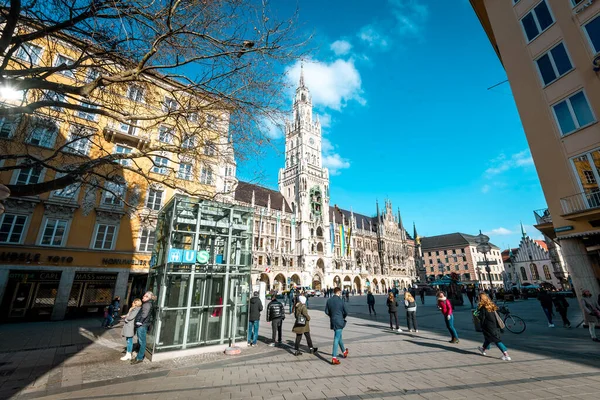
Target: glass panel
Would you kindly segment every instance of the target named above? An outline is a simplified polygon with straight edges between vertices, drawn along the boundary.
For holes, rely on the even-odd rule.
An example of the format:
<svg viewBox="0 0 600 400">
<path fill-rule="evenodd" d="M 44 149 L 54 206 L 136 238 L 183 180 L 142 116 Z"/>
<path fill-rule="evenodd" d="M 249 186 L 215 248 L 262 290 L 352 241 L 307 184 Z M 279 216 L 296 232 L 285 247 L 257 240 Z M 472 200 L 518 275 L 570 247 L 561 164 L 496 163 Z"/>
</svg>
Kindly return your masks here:
<svg viewBox="0 0 600 400">
<path fill-rule="evenodd" d="M 557 78 L 556 74 L 552 65 L 548 54 L 546 54 L 536 61 L 544 84 L 547 84 L 553 81 Z"/>
<path fill-rule="evenodd" d="M 554 111 L 560 127 L 562 134 L 568 134 L 576 129 L 575 122 L 574 122 L 569 109 L 566 101 L 563 101 L 553 106 Z"/>
<path fill-rule="evenodd" d="M 570 97 L 570 101 L 580 127 L 588 124 L 594 121 L 594 118 L 586 98 L 583 92 L 580 92 Z"/>
<path fill-rule="evenodd" d="M 594 51 L 599 53 L 600 49 L 600 17 L 596 17 L 596 18 L 586 25 L 585 24 L 585 29 L 589 37 Z"/>
<path fill-rule="evenodd" d="M 524 17 L 521 21 L 528 41 L 530 41 L 537 36 L 539 32 L 532 13 L 530 13 Z"/>
<path fill-rule="evenodd" d="M 160 334 L 160 342 L 156 345 L 163 346 L 179 345 L 183 344 L 185 319 L 187 310 L 164 310 L 162 313 L 162 326 Z"/>
<path fill-rule="evenodd" d="M 586 193 L 594 192 L 599 190 L 598 183 L 597 183 L 592 171 L 592 167 L 586 155 L 582 155 L 584 156 L 577 157 L 573 159 L 573 163 L 577 172 L 580 183 Z"/>
<path fill-rule="evenodd" d="M 187 295 L 189 288 L 189 280 L 190 278 L 188 274 L 180 275 L 169 274 L 167 277 L 165 297 L 165 307 L 173 308 L 178 307 L 183 307 L 187 306 Z"/>
<path fill-rule="evenodd" d="M 552 48 L 551 53 L 558 71 L 561 76 L 572 69 L 572 65 L 567 54 L 565 47 L 563 43 L 561 43 L 553 49 Z"/>
<path fill-rule="evenodd" d="M 534 8 L 539 24 L 543 32 L 545 30 L 554 22 L 547 5 L 545 1 L 544 1 Z"/>
</svg>

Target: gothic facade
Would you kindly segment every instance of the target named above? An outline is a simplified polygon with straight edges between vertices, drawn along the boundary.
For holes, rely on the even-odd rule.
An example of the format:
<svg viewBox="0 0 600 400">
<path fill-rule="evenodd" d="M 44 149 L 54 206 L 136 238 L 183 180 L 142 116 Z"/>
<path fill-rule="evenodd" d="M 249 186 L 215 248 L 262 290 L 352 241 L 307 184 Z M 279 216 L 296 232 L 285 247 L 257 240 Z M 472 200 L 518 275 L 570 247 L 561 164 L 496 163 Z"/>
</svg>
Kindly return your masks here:
<svg viewBox="0 0 600 400">
<path fill-rule="evenodd" d="M 381 211 L 376 203 L 376 216 L 370 217 L 340 208 L 330 203 L 329 170 L 322 165 L 322 138 L 321 127 L 318 117 L 314 118 L 311 95 L 301 75 L 294 99 L 292 119 L 285 124 L 285 162 L 279 173 L 279 192 L 240 181 L 234 193 L 235 202 L 251 207 L 255 210 L 254 221 L 254 246 L 253 281 L 264 281 L 269 289 L 285 290 L 293 283 L 300 286 L 321 289 L 336 287 L 351 289 L 361 292 L 371 289 L 375 292 L 383 292 L 392 287 L 406 288 L 416 279 L 415 242 L 405 231 L 399 211 L 394 215 L 391 201 L 386 201 Z"/>
</svg>

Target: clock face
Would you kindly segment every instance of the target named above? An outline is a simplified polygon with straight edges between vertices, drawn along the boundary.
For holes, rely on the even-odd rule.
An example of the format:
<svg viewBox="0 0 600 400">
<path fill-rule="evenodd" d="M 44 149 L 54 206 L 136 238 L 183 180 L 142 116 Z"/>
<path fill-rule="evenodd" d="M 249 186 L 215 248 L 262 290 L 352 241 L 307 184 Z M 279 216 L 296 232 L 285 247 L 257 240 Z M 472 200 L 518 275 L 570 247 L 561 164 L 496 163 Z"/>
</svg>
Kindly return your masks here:
<svg viewBox="0 0 600 400">
<path fill-rule="evenodd" d="M 314 144 L 314 140 L 315 139 L 311 138 L 310 137 L 309 142 L 312 146 Z"/>
</svg>

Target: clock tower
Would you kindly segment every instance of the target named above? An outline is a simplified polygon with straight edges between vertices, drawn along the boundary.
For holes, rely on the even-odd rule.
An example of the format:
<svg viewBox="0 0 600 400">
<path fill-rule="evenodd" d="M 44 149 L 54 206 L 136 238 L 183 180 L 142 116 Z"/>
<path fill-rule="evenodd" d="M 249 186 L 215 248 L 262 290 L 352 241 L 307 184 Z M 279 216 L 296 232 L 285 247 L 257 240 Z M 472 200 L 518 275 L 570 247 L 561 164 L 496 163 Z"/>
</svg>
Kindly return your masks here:
<svg viewBox="0 0 600 400">
<path fill-rule="evenodd" d="M 298 255 L 298 265 L 302 272 L 302 286 L 311 286 L 313 280 L 319 278 L 323 284 L 324 275 L 331 267 L 331 242 L 329 220 L 329 171 L 322 167 L 322 139 L 321 126 L 318 117 L 313 120 L 312 98 L 305 84 L 303 67 L 301 67 L 300 79 L 294 98 L 292 119 L 285 122 L 285 167 L 279 170 L 279 190 L 290 204 L 295 215 L 296 243 L 293 245 Z"/>
</svg>

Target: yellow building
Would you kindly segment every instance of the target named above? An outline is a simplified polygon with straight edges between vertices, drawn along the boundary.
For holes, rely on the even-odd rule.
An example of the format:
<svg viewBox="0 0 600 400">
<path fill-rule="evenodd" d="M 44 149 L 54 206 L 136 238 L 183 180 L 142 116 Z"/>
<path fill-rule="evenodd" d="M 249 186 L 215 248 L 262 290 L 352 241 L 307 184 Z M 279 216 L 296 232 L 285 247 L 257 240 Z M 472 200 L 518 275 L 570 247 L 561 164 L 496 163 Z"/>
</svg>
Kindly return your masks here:
<svg viewBox="0 0 600 400">
<path fill-rule="evenodd" d="M 549 209 L 535 211 L 538 229 L 548 237 L 557 241 L 560 246 L 575 289 L 579 296 L 583 289 L 591 290 L 595 299 L 600 291 L 600 162 L 600 80 L 598 75 L 600 55 L 600 2 L 576 0 L 471 0 L 472 5 L 507 73 Z"/>
<path fill-rule="evenodd" d="M 229 112 L 222 104 L 202 93 L 192 91 L 178 82 L 153 73 L 140 76 L 136 82 L 113 85 L 108 89 L 100 89 L 80 97 L 41 90 L 18 91 L 2 89 L 2 107 L 18 107 L 38 101 L 49 101 L 48 105 L 29 113 L 0 117 L 0 155 L 20 155 L 0 161 L 0 183 L 8 185 L 30 185 L 52 180 L 82 166 L 89 168 L 84 180 L 64 188 L 29 197 L 12 197 L 4 202 L 6 210 L 0 217 L 0 320 L 9 320 L 50 318 L 55 320 L 78 315 L 99 315 L 116 295 L 124 300 L 142 296 L 154 244 L 154 231 L 158 210 L 178 191 L 210 198 L 227 199 L 235 184 L 235 162 L 229 138 Z M 95 79 L 101 79 L 120 67 L 113 62 L 76 65 L 80 60 L 79 48 L 86 45 L 68 37 L 62 36 L 22 45 L 11 63 L 13 69 L 64 66 L 50 76 L 47 81 L 80 86 Z M 108 160 L 93 170 L 93 160 Z M 127 122 L 114 118 L 124 114 L 132 117 Z M 27 159 L 39 159 L 28 167 Z"/>
</svg>

